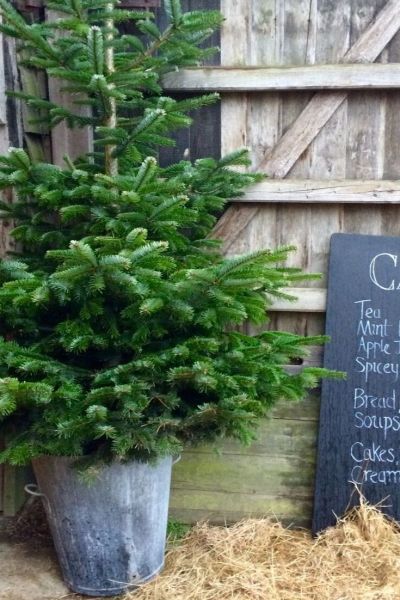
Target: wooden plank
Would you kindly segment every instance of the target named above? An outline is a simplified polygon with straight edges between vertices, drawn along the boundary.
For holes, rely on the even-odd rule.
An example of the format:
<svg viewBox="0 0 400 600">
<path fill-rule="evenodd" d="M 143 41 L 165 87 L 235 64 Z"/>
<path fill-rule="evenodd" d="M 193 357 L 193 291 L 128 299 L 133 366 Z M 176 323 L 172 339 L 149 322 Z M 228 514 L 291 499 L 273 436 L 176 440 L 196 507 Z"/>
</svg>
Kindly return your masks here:
<svg viewBox="0 0 400 600">
<path fill-rule="evenodd" d="M 299 364 L 285 365 L 285 371 L 292 375 L 297 375 L 301 373 L 305 367 L 323 367 L 323 347 L 316 347 L 311 355 L 311 356 L 305 358 L 303 363 Z M 289 410 L 286 415 L 286 419 L 290 414 Z"/>
<path fill-rule="evenodd" d="M 10 136 L 12 145 L 18 146 L 22 145 L 22 139 L 21 116 L 20 107 L 18 102 L 11 100 L 7 103 L 5 93 L 6 88 L 11 89 L 18 89 L 18 74 L 16 62 L 15 41 L 0 35 L 0 120 L 2 124 L 0 127 L 0 154 L 6 154 L 10 145 Z M 14 513 L 11 504 L 4 495 L 7 493 L 7 475 L 9 468 L 4 465 L 0 465 L 0 512 L 3 514 L 9 512 Z M 11 224 L 2 222 L 0 226 L 0 257 L 13 247 L 9 237 L 8 231 Z M 12 203 L 12 191 L 9 189 L 2 192 L 2 199 Z M 8 490 L 9 495 L 12 490 Z"/>
<path fill-rule="evenodd" d="M 313 35 L 315 26 L 310 18 L 315 5 L 311 5 L 310 0 L 286 0 L 284 4 L 284 21 L 282 60 L 284 65 L 292 65 L 303 66 L 306 59 L 314 63 L 315 46 L 307 42 Z M 289 211 L 285 205 L 279 204 L 277 208 L 277 219 L 275 240 L 271 242 L 274 247 L 293 243 L 297 251 L 290 253 L 286 265 L 307 270 L 309 255 L 311 212 L 311 206 L 291 206 Z M 310 100 L 312 92 L 306 91 L 300 94 L 294 91 L 282 93 L 281 132 L 288 130 Z M 307 318 L 306 313 L 286 311 L 276 312 L 270 327 L 282 331 L 289 331 L 302 335 L 306 334 Z M 303 153 L 287 176 L 291 178 L 306 178 L 310 168 L 310 151 Z"/>
<path fill-rule="evenodd" d="M 37 162 L 48 161 L 51 156 L 51 141 L 49 135 L 42 136 L 30 133 L 25 133 L 25 140 L 26 148 L 32 161 Z"/>
<path fill-rule="evenodd" d="M 289 458 L 298 452 L 300 445 L 304 450 L 304 456 L 314 463 L 315 457 L 315 433 L 317 425 L 316 410 L 310 419 L 299 419 L 294 417 L 285 419 L 271 418 L 264 419 L 256 433 L 257 437 L 253 444 L 244 447 L 234 440 L 225 440 L 221 448 L 215 447 L 208 444 L 184 451 L 191 456 L 190 460 L 194 460 L 195 455 L 200 454 L 203 460 L 219 460 L 225 456 L 272 456 L 278 456 L 282 458 Z M 293 407 L 299 405 L 304 409 L 305 401 L 289 405 Z M 319 409 L 319 402 L 314 401 L 314 408 Z M 284 406 L 287 410 L 287 402 Z M 314 432 L 311 436 L 310 431 Z"/>
<path fill-rule="evenodd" d="M 204 107 L 192 113 L 193 122 L 188 130 L 189 142 L 187 147 L 189 150 L 189 157 L 192 161 L 209 156 L 218 159 L 221 157 L 221 107 L 219 102 L 212 105 Z M 183 11 L 220 10 L 220 0 L 185 0 L 185 3 L 181 1 Z M 213 35 L 202 44 L 202 47 L 209 47 L 218 48 L 220 45 L 220 32 L 218 29 Z M 220 64 L 220 53 L 218 51 L 207 59 L 206 65 L 215 67 Z M 184 130 L 180 129 L 178 135 L 184 135 Z"/>
<path fill-rule="evenodd" d="M 283 3 L 272 0 L 255 0 L 250 3 L 239 2 L 231 4 L 230 0 L 224 0 L 222 9 L 228 11 L 229 16 L 222 31 L 222 56 L 224 64 L 239 64 L 278 65 L 282 62 L 284 15 Z M 250 157 L 253 169 L 263 160 L 265 156 L 275 145 L 282 134 L 281 99 L 279 92 L 257 93 L 224 94 L 222 98 L 222 153 L 227 153 L 241 146 L 251 147 Z M 247 220 L 246 211 L 241 210 L 239 220 L 236 211 L 234 220 L 229 220 L 230 208 L 227 212 L 228 219 L 224 247 L 224 252 L 231 255 L 251 251 L 256 247 L 273 246 L 276 235 L 276 206 L 270 205 L 257 215 L 257 219 Z M 242 54 L 234 37 L 240 34 L 246 41 L 246 49 Z M 243 231 L 235 239 L 231 239 L 232 224 L 236 231 Z M 273 329 L 276 313 L 270 313 L 270 323 Z M 247 323 L 246 330 L 253 334 L 254 328 Z M 231 31 L 233 21 L 235 25 L 235 31 Z M 236 28 L 241 27 L 241 34 Z"/>
<path fill-rule="evenodd" d="M 21 467 L 13 467 L 9 465 L 4 465 L 4 476 L 3 511 L 3 516 L 15 516 L 26 500 L 27 496 L 24 490 L 25 485 L 34 481 L 34 480 L 31 468 Z"/>
<path fill-rule="evenodd" d="M 218 159 L 221 155 L 221 107 L 219 102 L 194 111 L 193 122 L 190 127 L 180 128 L 173 132 L 172 137 L 176 144 L 172 147 L 160 148 L 158 158 L 161 166 L 166 166 L 180 161 L 184 158 L 194 161 L 205 156 L 210 156 Z M 220 0 L 181 0 L 183 12 L 194 10 L 220 10 Z M 165 10 L 156 10 L 156 23 L 162 31 L 169 25 Z M 202 44 L 203 47 L 220 47 L 220 32 L 216 31 L 211 37 Z M 180 92 L 176 93 L 171 92 L 172 97 L 177 100 L 183 100 L 194 96 L 193 94 Z M 218 65 L 220 60 L 219 53 L 217 52 L 207 59 L 206 65 Z M 137 33 L 131 24 L 127 33 Z"/>
<path fill-rule="evenodd" d="M 93 137 L 91 127 L 85 127 L 72 129 L 68 128 L 64 120 L 51 130 L 52 150 L 52 157 L 53 163 L 65 167 L 64 156 L 68 156 L 72 160 L 89 151 L 93 148 Z M 50 78 L 48 82 L 48 86 L 49 100 L 66 108 L 71 110 L 76 114 L 87 115 L 91 111 L 88 107 L 76 105 L 73 101 L 78 99 L 77 95 L 73 95 L 62 90 L 64 84 L 60 79 Z M 46 13 L 46 19 L 50 21 L 57 19 L 59 15 L 55 11 L 49 10 Z"/>
<path fill-rule="evenodd" d="M 400 182 L 396 180 L 323 180 L 267 179 L 248 188 L 242 196 L 232 199 L 232 202 L 241 203 L 288 203 L 333 204 L 347 203 L 352 204 L 400 204 Z"/>
<path fill-rule="evenodd" d="M 245 64 L 252 65 L 279 66 L 282 62 L 284 26 L 285 3 L 274 0 L 251 0 L 251 2 L 242 2 L 242 12 L 245 5 L 248 13 L 247 42 L 248 49 Z M 236 18 L 240 20 L 242 14 L 239 9 L 236 14 Z M 232 26 L 227 21 L 227 27 Z M 225 60 L 225 64 L 232 64 Z M 227 5 L 231 0 L 226 0 Z"/>
<path fill-rule="evenodd" d="M 10 146 L 9 133 L 9 129 L 7 121 L 7 107 L 5 91 L 7 86 L 13 83 L 16 78 L 15 52 L 10 52 L 10 41 L 0 34 L 0 136 L 0 153 L 5 154 Z M 3 221 L 0 225 L 0 258 L 10 249 L 10 246 L 7 226 Z M 5 466 L 0 464 L 0 513 L 3 517 L 5 505 L 4 501 L 5 483 Z M 2 193 L 2 199 L 12 202 L 12 194 L 11 190 L 4 190 Z M 0 448 L 4 447 L 2 439 L 0 441 Z M 11 48 L 15 49 L 15 42 L 11 44 Z"/>
<path fill-rule="evenodd" d="M 337 91 L 339 92 L 331 92 L 327 95 L 321 92 L 316 94 L 307 105 L 299 117 L 286 133 L 282 137 L 271 153 L 259 167 L 262 170 L 271 177 L 281 178 L 285 177 L 299 158 L 308 147 L 322 129 L 327 122 L 344 101 L 347 96 L 346 92 Z"/>
<path fill-rule="evenodd" d="M 320 393 L 318 389 L 309 393 L 305 398 L 298 402 L 288 402 L 284 400 L 280 401 L 271 409 L 270 418 L 274 421 L 280 421 L 283 427 L 285 421 L 299 420 L 316 423 L 315 428 L 317 428 L 317 424 L 319 420 L 320 402 Z M 264 422 L 261 422 L 258 430 L 257 431 L 257 439 L 259 439 L 261 444 L 265 444 L 264 427 L 265 427 Z M 321 358 L 318 366 L 322 365 L 322 358 Z M 310 424 L 309 426 L 312 430 L 315 426 Z M 229 447 L 229 442 L 225 442 Z"/>
<path fill-rule="evenodd" d="M 3 34 L 0 37 L 0 124 L 5 126 L 6 122 L 6 106 L 5 83 L 5 61 L 3 41 Z M 0 22 L 3 20 L 0 16 Z"/>
<path fill-rule="evenodd" d="M 375 91 L 364 93 L 355 91 L 349 96 L 346 135 L 347 139 L 346 148 L 346 170 L 345 177 L 351 179 L 379 179 L 383 177 L 384 165 L 386 117 L 386 93 Z M 383 219 L 384 209 L 377 205 L 371 205 L 367 211 L 364 206 L 344 205 L 343 210 L 342 231 L 352 233 L 359 233 L 375 235 L 384 234 Z M 356 3 L 353 11 L 350 30 L 351 42 L 355 42 L 379 9 L 386 4 L 385 0 L 352 0 Z M 379 57 L 379 60 L 385 60 L 385 55 Z"/>
<path fill-rule="evenodd" d="M 400 13 L 398 0 L 388 0 L 376 17 L 374 22 L 370 25 L 348 51 L 345 56 L 345 62 L 349 63 L 354 62 L 373 62 L 392 39 L 398 31 L 400 27 Z M 364 0 L 360 0 L 360 8 L 362 9 L 357 17 L 359 24 L 364 16 L 364 22 L 368 20 L 367 8 L 367 4 Z M 373 10 L 384 3 L 379 0 L 371 4 Z M 361 20 L 358 16 L 361 15 Z"/>
<path fill-rule="evenodd" d="M 271 517 L 277 519 L 285 525 L 293 525 L 305 527 L 310 526 L 313 501 L 311 494 L 305 498 L 296 497 L 292 494 L 291 496 L 278 497 L 267 494 L 254 494 L 250 493 L 236 494 L 229 492 L 203 491 L 186 489 L 187 490 L 177 490 L 173 489 L 170 504 L 170 516 L 184 523 L 193 524 L 199 521 L 208 520 L 215 524 L 223 525 L 236 522 L 246 517 L 253 518 Z"/>
<path fill-rule="evenodd" d="M 319 312 L 324 312 L 326 308 L 326 289 L 316 288 L 286 288 L 284 291 L 294 296 L 298 299 L 294 301 L 290 301 L 283 299 L 275 299 L 270 309 L 269 310 L 284 312 L 308 312 L 312 313 Z"/>
<path fill-rule="evenodd" d="M 21 87 L 25 93 L 41 98 L 46 98 L 47 94 L 47 83 L 45 73 L 42 71 L 20 67 L 19 70 L 20 75 Z M 22 103 L 23 124 L 24 132 L 29 133 L 34 133 L 42 135 L 49 134 L 49 128 L 47 122 L 39 123 L 35 123 L 34 120 L 43 116 L 44 112 L 32 107 L 25 102 Z"/>
<path fill-rule="evenodd" d="M 159 8 L 161 5 L 161 0 L 121 0 L 119 4 L 118 3 L 118 8 L 141 8 L 145 9 L 154 8 Z M 43 7 L 43 0 L 18 0 L 17 5 L 22 4 L 22 8 L 27 9 L 34 9 Z"/>
<path fill-rule="evenodd" d="M 26 107 L 22 110 L 21 102 L 9 98 L 5 103 L 4 92 L 5 88 L 19 91 L 22 85 L 23 91 L 30 93 L 44 93 L 46 89 L 45 81 L 42 74 L 24 69 L 18 69 L 16 59 L 16 43 L 11 37 L 3 40 L 1 35 L 0 44 L 3 52 L 4 68 L 1 72 L 0 79 L 4 76 L 5 82 L 0 83 L 0 105 L 6 107 L 6 126 L 0 127 L 0 154 L 6 153 L 10 145 L 21 148 L 24 144 L 24 138 L 28 149 L 34 159 L 41 160 L 46 157 L 45 146 L 45 138 L 42 134 L 48 130 L 44 127 L 28 125 L 28 119 L 38 115 Z M 13 517 L 22 505 L 26 497 L 23 490 L 25 483 L 32 480 L 31 470 L 27 468 L 17 468 L 6 465 L 0 465 L 0 511 L 2 511 L 2 517 Z M 0 229 L 0 255 L 14 246 L 8 235 L 6 227 L 3 223 Z M 12 202 L 12 190 L 4 190 L 2 196 Z"/>
<path fill-rule="evenodd" d="M 346 92 L 331 92 L 327 94 L 319 91 L 310 101 L 296 121 L 282 137 L 271 153 L 259 167 L 272 177 L 285 177 L 297 160 L 315 138 L 327 122 L 347 97 Z M 389 0 L 370 27 L 361 35 L 359 39 L 343 58 L 343 62 L 371 62 L 376 59 L 400 27 L 400 13 L 397 0 Z"/>
<path fill-rule="evenodd" d="M 393 91 L 388 91 L 386 95 L 384 143 L 382 158 L 383 177 L 389 179 L 398 179 L 400 176 L 400 154 L 398 150 L 398 144 L 400 132 L 400 94 Z M 382 233 L 386 235 L 399 235 L 400 225 L 400 206 L 396 205 L 386 207 L 382 214 Z M 400 62 L 400 31 L 393 39 L 388 46 L 385 58 L 388 62 Z"/>
<path fill-rule="evenodd" d="M 383 96 L 377 93 L 369 93 L 366 98 L 358 91 L 349 99 L 348 108 L 347 147 L 346 174 L 349 178 L 369 179 L 382 177 L 382 172 L 384 147 L 385 115 L 385 100 Z M 384 233 L 382 226 L 382 209 L 374 202 L 366 211 L 365 206 L 349 205 L 344 205 L 343 220 L 343 230 L 352 233 L 356 232 L 361 233 L 378 235 Z"/>
<path fill-rule="evenodd" d="M 312 484 L 315 465 L 315 452 L 317 432 L 317 414 L 313 421 L 290 419 L 269 419 L 263 421 L 258 432 L 258 441 L 247 449 L 234 442 L 225 442 L 221 453 L 217 454 L 208 446 L 201 447 L 195 451 L 186 451 L 180 463 L 174 468 L 171 499 L 171 516 L 175 516 L 182 520 L 193 522 L 201 518 L 207 518 L 219 523 L 225 519 L 230 522 L 246 516 L 264 516 L 272 513 L 284 521 L 295 519 L 298 524 L 302 519 L 309 520 L 311 513 Z M 305 402 L 292 404 L 304 411 Z"/>
<path fill-rule="evenodd" d="M 181 462 L 174 468 L 171 499 L 171 515 L 183 521 L 192 522 L 205 518 L 215 522 L 234 521 L 247 516 L 264 516 L 272 513 L 285 522 L 294 520 L 296 524 L 309 525 L 312 506 L 311 502 L 319 408 L 318 394 L 311 394 L 302 401 L 294 403 L 280 402 L 271 410 L 271 418 L 262 421 L 257 432 L 257 440 L 249 447 L 244 447 L 232 440 L 224 441 L 218 454 L 212 446 L 206 445 L 185 452 Z"/>
<path fill-rule="evenodd" d="M 317 0 L 316 13 L 314 17 L 315 25 L 314 41 L 315 49 L 315 63 L 319 64 L 324 63 L 337 63 L 341 61 L 343 57 L 349 49 L 350 45 L 349 34 L 350 16 L 353 9 L 353 0 Z"/>
<path fill-rule="evenodd" d="M 242 0 L 221 0 L 221 11 L 224 16 L 224 20 L 221 30 L 221 63 L 236 66 L 247 64 L 248 56 L 251 50 L 251 41 L 249 38 L 249 24 L 252 18 L 252 7 L 249 2 L 242 2 Z"/>
<path fill-rule="evenodd" d="M 161 0 L 122 0 L 117 6 L 120 8 L 157 8 L 161 6 Z"/>
<path fill-rule="evenodd" d="M 283 5 L 282 20 L 283 31 L 282 32 L 282 56 L 284 64 L 289 65 L 303 65 L 307 61 L 314 62 L 314 49 L 313 44 L 308 43 L 313 31 L 312 16 L 313 10 L 318 3 L 307 0 L 286 0 L 281 4 Z M 262 6 L 262 0 L 259 1 Z"/>
<path fill-rule="evenodd" d="M 305 176 L 315 180 L 344 180 L 346 172 L 346 138 L 347 116 L 347 100 L 345 100 L 319 133 L 308 149 L 310 156 L 310 167 Z M 318 0 L 317 14 L 315 18 L 317 22 L 315 36 L 315 62 L 338 63 L 346 53 L 351 45 L 349 32 L 351 13 L 353 9 L 352 3 L 347 0 Z M 322 279 L 309 282 L 310 287 L 326 287 L 326 269 L 329 250 L 329 240 L 332 232 L 340 230 L 341 224 L 341 217 L 343 209 L 341 204 L 314 204 L 310 209 L 308 256 L 306 270 L 321 273 Z M 321 312 L 306 315 L 306 335 L 317 335 L 325 332 L 325 314 Z"/>
<path fill-rule="evenodd" d="M 250 3 L 239 0 L 221 0 L 221 11 L 225 18 L 221 30 L 221 65 L 228 64 L 238 66 L 246 64 L 252 47 L 252 41 L 249 34 L 249 24 L 253 18 Z M 248 106 L 246 94 L 228 94 L 224 97 L 221 107 L 221 150 L 222 156 L 240 147 L 247 146 L 247 126 Z M 235 126 L 226 127 L 226 123 L 234 123 Z"/>
<path fill-rule="evenodd" d="M 27 94 L 41 98 L 47 98 L 47 77 L 44 71 L 38 69 L 25 67 L 18 64 L 16 66 L 18 74 L 18 81 L 15 89 L 21 89 Z M 49 134 L 49 128 L 47 122 L 39 123 L 33 122 L 38 118 L 46 115 L 46 111 L 39 110 L 29 105 L 25 102 L 21 102 L 22 116 L 22 123 L 24 134 L 36 134 L 40 136 Z M 41 19 L 40 14 L 39 6 L 29 2 L 23 2 L 18 7 L 24 18 L 30 25 Z M 26 50 L 20 51 L 21 58 L 25 58 Z M 13 48 L 17 53 L 18 44 Z M 15 53 L 14 60 L 18 57 Z"/>
<path fill-rule="evenodd" d="M 22 145 L 24 137 L 23 126 L 23 118 L 21 102 L 12 98 L 8 98 L 6 102 L 6 122 L 7 136 L 3 129 L 0 138 L 0 151 L 2 154 L 7 153 L 9 146 L 18 147 Z M 12 90 L 20 90 L 20 75 L 16 60 L 16 40 L 12 38 L 4 37 L 3 42 L 4 64 L 5 69 L 4 73 L 5 77 L 5 89 Z"/>
<path fill-rule="evenodd" d="M 272 0 L 255 0 L 250 3 L 242 1 L 222 0 L 221 9 L 226 19 L 222 28 L 221 45 L 221 56 L 223 65 L 235 65 L 258 64 L 277 65 L 282 62 L 284 14 L 283 3 Z M 266 155 L 276 144 L 282 134 L 281 101 L 279 93 L 232 94 L 227 93 L 222 97 L 222 155 L 243 146 L 251 147 L 252 167 L 256 168 Z M 269 245 L 273 245 L 276 233 L 276 206 L 266 207 L 259 219 L 252 219 L 251 211 L 241 210 L 236 211 L 234 206 L 229 208 L 217 225 L 218 232 L 217 236 L 224 240 L 224 253 L 236 254 L 252 250 L 251 246 L 260 241 L 270 240 Z M 251 235 L 246 234 L 248 225 L 252 230 Z M 237 231 L 239 235 L 231 236 L 233 230 Z"/>
<path fill-rule="evenodd" d="M 174 475 L 174 489 L 195 489 L 204 491 L 229 492 L 235 494 L 244 493 L 251 488 L 253 494 L 265 494 L 267 489 L 270 496 L 281 496 L 288 492 L 288 482 L 291 481 L 293 495 L 309 496 L 315 464 L 315 448 L 316 432 L 313 431 L 312 439 L 314 443 L 314 448 L 311 442 L 310 427 L 308 422 L 298 422 L 301 428 L 292 429 L 299 435 L 298 444 L 291 453 L 286 447 L 286 438 L 282 443 L 280 456 L 276 446 L 279 438 L 274 435 L 275 443 L 275 450 L 272 454 L 252 454 L 250 461 L 248 456 L 237 453 L 232 454 L 227 452 L 216 454 L 193 452 L 186 452 L 177 466 Z M 268 455 L 268 471 L 265 470 L 265 460 Z M 245 478 L 237 475 L 242 472 L 247 474 Z M 275 430 L 281 422 L 274 422 Z M 309 444 L 309 451 L 304 447 Z M 304 437 L 307 443 L 302 443 Z M 289 429 L 288 424 L 284 426 Z"/>
<path fill-rule="evenodd" d="M 7 152 L 10 145 L 9 138 L 9 129 L 7 124 L 6 111 L 6 100 L 5 91 L 10 79 L 12 67 L 11 64 L 12 57 L 10 55 L 8 41 L 4 39 L 4 35 L 0 34 L 0 50 L 1 48 L 0 58 L 2 65 L 0 69 L 0 151 L 2 154 Z M 8 232 L 8 228 L 3 221 L 0 225 L 0 257 L 4 255 L 10 248 Z M 12 197 L 11 190 L 4 190 L 2 193 L 3 198 L 11 203 Z M 2 468 L 0 465 L 0 495 L 1 493 Z M 15 55 L 13 63 L 15 67 Z M 1 498 L 0 505 L 1 507 Z"/>
<path fill-rule="evenodd" d="M 295 519 L 298 524 L 307 524 L 311 513 L 312 478 L 316 425 L 318 417 L 318 398 L 314 396 L 297 403 L 279 403 L 271 412 L 271 419 L 262 423 L 255 443 L 249 448 L 241 448 L 232 441 L 224 442 L 220 459 L 209 449 L 201 449 L 184 458 L 181 465 L 177 465 L 172 488 L 171 515 L 190 522 L 206 517 L 215 522 L 233 521 L 248 516 L 276 515 L 285 522 Z M 297 31 L 306 27 L 308 13 L 302 1 L 302 22 L 291 29 L 290 39 L 283 40 L 284 19 L 289 22 L 299 10 L 299 2 L 292 0 L 284 3 L 273 0 L 255 0 L 250 3 L 226 0 L 225 5 L 230 14 L 225 27 L 233 27 L 222 40 L 223 58 L 229 57 L 229 64 L 252 60 L 253 64 L 280 64 L 284 47 L 288 58 L 300 62 L 306 43 L 297 39 Z M 282 101 L 277 93 L 229 94 L 223 96 L 223 153 L 244 144 L 251 147 L 254 167 L 260 163 L 282 133 Z M 228 240 L 224 250 L 232 254 L 277 244 L 277 205 L 257 207 L 257 219 L 252 218 L 250 205 L 236 205 L 231 207 L 228 221 L 223 217 L 218 226 L 223 238 Z M 301 455 L 303 448 L 308 460 L 299 467 L 302 472 L 302 483 L 296 493 L 292 487 L 292 477 L 296 479 L 291 458 Z M 280 312 L 273 311 L 271 327 L 275 326 L 275 315 L 288 315 L 290 309 L 295 310 L 296 303 L 289 308 L 288 302 L 277 302 L 276 307 Z M 298 98 L 293 96 L 292 106 L 286 105 L 286 120 L 290 119 L 300 111 Z M 240 29 L 246 38 L 249 22 L 252 28 L 244 50 L 240 51 L 241 43 L 234 43 Z M 287 369 L 298 371 L 303 365 L 292 365 Z M 252 470 L 253 457 L 258 461 L 258 468 Z M 214 473 L 208 480 L 208 469 Z M 309 307 L 308 301 L 299 308 Z M 219 485 L 212 484 L 215 479 L 219 480 Z M 310 478 L 304 477 L 308 470 Z"/>
<path fill-rule="evenodd" d="M 221 67 L 194 69 L 188 69 L 169 73 L 163 77 L 163 87 L 168 91 L 189 91 L 194 92 L 203 91 L 240 92 L 304 90 L 334 89 L 391 89 L 400 87 L 400 64 L 378 64 L 358 64 L 312 65 L 296 67 L 267 68 L 263 67 L 231 68 L 225 66 Z"/>
</svg>

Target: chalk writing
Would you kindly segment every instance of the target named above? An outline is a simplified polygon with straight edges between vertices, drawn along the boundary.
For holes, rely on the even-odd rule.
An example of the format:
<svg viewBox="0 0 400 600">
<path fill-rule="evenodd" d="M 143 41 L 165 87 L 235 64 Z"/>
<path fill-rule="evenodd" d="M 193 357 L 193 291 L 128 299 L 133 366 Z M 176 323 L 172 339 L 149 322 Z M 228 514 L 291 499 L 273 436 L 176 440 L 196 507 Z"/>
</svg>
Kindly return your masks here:
<svg viewBox="0 0 400 600">
<path fill-rule="evenodd" d="M 391 265 L 397 267 L 398 257 L 399 256 L 384 252 L 377 255 L 371 260 L 369 272 L 370 278 L 373 283 L 382 290 L 389 291 L 397 289 L 400 290 L 400 284 L 393 279 L 389 282 L 387 275 L 388 270 L 388 258 Z M 380 276 L 377 275 L 377 265 L 379 264 Z"/>
</svg>

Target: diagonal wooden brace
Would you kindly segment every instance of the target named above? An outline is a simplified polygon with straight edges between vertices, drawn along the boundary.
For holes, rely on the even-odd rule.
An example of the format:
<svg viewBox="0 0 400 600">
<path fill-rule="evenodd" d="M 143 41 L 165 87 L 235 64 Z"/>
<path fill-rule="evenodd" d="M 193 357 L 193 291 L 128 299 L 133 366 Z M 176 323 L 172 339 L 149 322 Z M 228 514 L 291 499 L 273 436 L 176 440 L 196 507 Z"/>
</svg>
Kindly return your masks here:
<svg viewBox="0 0 400 600">
<path fill-rule="evenodd" d="M 284 178 L 289 172 L 298 159 L 311 143 L 347 97 L 347 92 L 343 91 L 335 92 L 320 92 L 316 93 L 292 125 L 268 155 L 255 170 L 264 171 L 270 178 Z M 389 0 L 385 6 L 366 30 L 344 56 L 341 62 L 351 63 L 358 62 L 373 62 L 384 49 L 400 28 L 400 0 Z M 226 233 L 230 232 L 229 247 L 234 242 L 259 211 L 257 207 L 243 211 L 239 204 L 228 208 L 216 225 L 213 232 L 213 237 L 223 239 Z M 236 232 L 232 238 L 232 231 Z"/>
<path fill-rule="evenodd" d="M 347 97 L 347 91 L 337 92 L 318 92 L 313 97 L 296 120 L 258 168 L 266 172 L 270 177 L 279 178 L 285 177 L 297 160 L 315 138 L 324 126 Z M 400 4 L 398 0 L 389 0 L 374 21 L 345 55 L 341 62 L 349 63 L 362 62 L 372 62 L 376 59 L 400 28 Z"/>
</svg>

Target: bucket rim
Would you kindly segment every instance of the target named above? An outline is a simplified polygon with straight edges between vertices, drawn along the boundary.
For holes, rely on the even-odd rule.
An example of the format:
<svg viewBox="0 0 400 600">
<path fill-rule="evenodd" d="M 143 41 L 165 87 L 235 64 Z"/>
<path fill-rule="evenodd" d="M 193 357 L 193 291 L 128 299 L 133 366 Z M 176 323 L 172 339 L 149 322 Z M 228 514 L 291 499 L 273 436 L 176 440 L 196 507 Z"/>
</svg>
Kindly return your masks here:
<svg viewBox="0 0 400 600">
<path fill-rule="evenodd" d="M 155 465 L 160 462 L 168 459 L 173 461 L 173 465 L 181 459 L 181 454 L 173 453 L 175 454 L 169 454 L 164 456 L 160 456 L 153 460 L 143 460 L 134 458 L 124 461 L 115 458 L 109 462 L 99 463 L 103 466 L 111 466 L 116 464 L 121 465 L 128 465 L 134 463 L 146 464 Z M 32 463 L 33 463 L 45 460 L 54 460 L 66 462 L 73 462 L 88 458 L 92 455 L 63 456 L 59 455 L 48 455 L 44 454 L 32 458 Z"/>
<path fill-rule="evenodd" d="M 151 573 L 145 577 L 133 582 L 125 584 L 121 584 L 117 587 L 109 588 L 90 588 L 82 586 L 77 586 L 73 584 L 73 583 L 66 579 L 64 580 L 66 584 L 73 592 L 78 593 L 87 594 L 95 596 L 106 592 L 108 596 L 115 595 L 128 591 L 127 590 L 136 588 L 148 582 L 158 575 L 165 566 L 165 560 L 163 560 L 161 564 Z"/>
</svg>

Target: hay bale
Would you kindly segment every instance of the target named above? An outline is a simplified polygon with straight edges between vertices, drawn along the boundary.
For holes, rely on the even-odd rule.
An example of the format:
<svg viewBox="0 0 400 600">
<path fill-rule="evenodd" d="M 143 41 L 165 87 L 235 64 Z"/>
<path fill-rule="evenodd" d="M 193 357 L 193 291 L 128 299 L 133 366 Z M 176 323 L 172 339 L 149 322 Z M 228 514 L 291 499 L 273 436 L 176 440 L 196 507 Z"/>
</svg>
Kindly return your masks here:
<svg viewBox="0 0 400 600">
<path fill-rule="evenodd" d="M 217 527 L 202 523 L 191 530 L 180 545 L 172 548 L 168 555 L 165 570 L 159 578 L 127 597 L 132 600 L 368 600 L 400 600 L 400 538 L 398 526 L 387 518 L 376 508 L 362 501 L 361 506 L 351 512 L 333 528 L 331 528 L 314 540 L 308 531 L 291 530 L 270 519 L 247 519 L 231 527 Z"/>
</svg>

